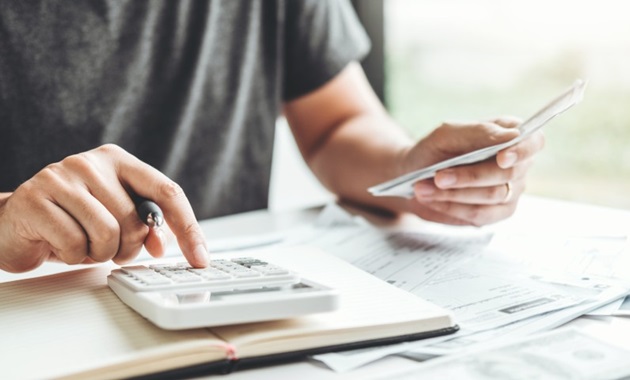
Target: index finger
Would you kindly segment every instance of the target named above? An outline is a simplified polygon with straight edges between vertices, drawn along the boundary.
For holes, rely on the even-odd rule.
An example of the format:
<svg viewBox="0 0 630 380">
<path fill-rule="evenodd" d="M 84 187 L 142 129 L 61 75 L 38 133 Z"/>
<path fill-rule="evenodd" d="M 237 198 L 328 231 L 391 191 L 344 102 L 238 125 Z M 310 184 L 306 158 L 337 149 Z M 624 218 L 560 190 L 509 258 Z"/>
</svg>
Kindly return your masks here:
<svg viewBox="0 0 630 380">
<path fill-rule="evenodd" d="M 190 264 L 195 267 L 205 267 L 209 264 L 205 238 L 195 216 L 191 206 L 183 190 L 180 186 L 158 170 L 143 162 L 131 154 L 124 152 L 125 158 L 116 162 L 116 169 L 119 179 L 126 184 L 138 195 L 152 200 L 158 204 L 164 213 L 164 217 L 173 233 L 176 237 L 179 245 L 184 255 Z"/>
<path fill-rule="evenodd" d="M 496 160 L 499 167 L 506 169 L 513 167 L 519 162 L 525 161 L 541 150 L 543 149 L 545 141 L 543 132 L 539 130 L 527 138 L 515 145 L 507 148 L 497 153 Z"/>
</svg>

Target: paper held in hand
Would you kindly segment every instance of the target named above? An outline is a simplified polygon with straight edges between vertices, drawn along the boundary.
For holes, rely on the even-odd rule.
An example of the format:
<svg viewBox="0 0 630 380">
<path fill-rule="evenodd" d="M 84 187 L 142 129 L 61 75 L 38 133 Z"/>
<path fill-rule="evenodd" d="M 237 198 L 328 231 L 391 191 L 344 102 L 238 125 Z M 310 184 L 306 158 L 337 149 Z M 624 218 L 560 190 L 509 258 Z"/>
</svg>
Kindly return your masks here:
<svg viewBox="0 0 630 380">
<path fill-rule="evenodd" d="M 522 123 L 519 127 L 520 132 L 519 136 L 507 142 L 473 151 L 456 157 L 445 160 L 430 166 L 404 175 L 368 189 L 373 196 L 395 196 L 407 198 L 413 198 L 413 185 L 418 181 L 433 177 L 437 171 L 452 167 L 478 162 L 489 158 L 495 155 L 501 150 L 513 145 L 527 138 L 553 118 L 567 110 L 582 100 L 586 82 L 578 78 L 573 85 L 531 117 Z"/>
</svg>

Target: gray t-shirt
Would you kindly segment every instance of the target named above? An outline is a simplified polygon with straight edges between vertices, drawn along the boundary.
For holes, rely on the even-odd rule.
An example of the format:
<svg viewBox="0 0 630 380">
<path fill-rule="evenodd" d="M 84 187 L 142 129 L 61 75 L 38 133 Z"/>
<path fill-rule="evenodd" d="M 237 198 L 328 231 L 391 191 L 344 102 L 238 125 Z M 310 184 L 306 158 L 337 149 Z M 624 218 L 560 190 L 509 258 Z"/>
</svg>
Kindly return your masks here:
<svg viewBox="0 0 630 380">
<path fill-rule="evenodd" d="M 369 42 L 348 2 L 340 0 L 230 0 L 185 1 L 96 0 L 92 1 L 0 0 L 0 192 L 12 191 L 48 164 L 107 143 L 115 143 L 163 172 L 183 187 L 199 219 L 266 207 L 267 203 L 275 120 L 281 111 L 282 102 L 301 96 L 317 88 L 340 72 L 350 61 L 361 59 L 369 49 Z"/>
</svg>

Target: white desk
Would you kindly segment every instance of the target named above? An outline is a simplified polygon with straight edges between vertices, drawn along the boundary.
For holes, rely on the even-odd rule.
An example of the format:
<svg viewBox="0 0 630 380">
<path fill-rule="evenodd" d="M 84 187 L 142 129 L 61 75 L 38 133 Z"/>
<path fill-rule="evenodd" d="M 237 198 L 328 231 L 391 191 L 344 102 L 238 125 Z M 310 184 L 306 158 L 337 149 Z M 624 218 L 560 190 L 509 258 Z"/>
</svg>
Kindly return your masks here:
<svg viewBox="0 0 630 380">
<path fill-rule="evenodd" d="M 568 232 L 585 235 L 630 235 L 630 211 L 618 210 L 587 205 L 532 197 L 523 197 L 514 216 L 508 220 L 489 227 L 491 230 L 506 231 L 522 229 L 545 232 L 555 231 L 559 233 Z M 318 213 L 318 209 L 274 213 L 259 211 L 204 221 L 201 224 L 208 239 L 232 237 L 281 231 L 298 225 L 312 222 Z M 411 360 L 395 357 L 389 357 L 347 374 L 339 375 L 327 369 L 318 363 L 306 361 L 251 370 L 239 371 L 229 375 L 229 379 L 270 379 L 300 378 L 300 380 L 317 379 L 359 379 L 380 374 L 384 375 L 391 371 L 414 367 L 417 363 Z M 597 318 L 581 317 L 570 324 L 612 343 L 630 350 L 630 318 L 612 317 Z M 372 223 L 387 225 L 402 225 L 420 229 L 429 228 L 431 224 L 410 216 L 391 220 L 365 214 Z M 56 264 L 47 264 L 35 271 L 19 275 L 0 272 L 0 282 L 46 274 L 66 268 Z"/>
</svg>

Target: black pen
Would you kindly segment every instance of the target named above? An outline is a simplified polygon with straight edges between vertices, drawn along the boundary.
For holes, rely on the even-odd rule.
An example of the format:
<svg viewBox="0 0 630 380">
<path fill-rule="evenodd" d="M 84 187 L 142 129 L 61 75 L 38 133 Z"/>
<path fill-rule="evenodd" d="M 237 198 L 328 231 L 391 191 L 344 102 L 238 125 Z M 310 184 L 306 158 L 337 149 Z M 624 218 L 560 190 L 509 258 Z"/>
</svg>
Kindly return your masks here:
<svg viewBox="0 0 630 380">
<path fill-rule="evenodd" d="M 164 221 L 162 211 L 158 205 L 154 202 L 149 200 L 142 200 L 137 204 L 136 209 L 138 214 L 143 223 L 152 228 L 157 228 L 163 225 Z"/>
</svg>

